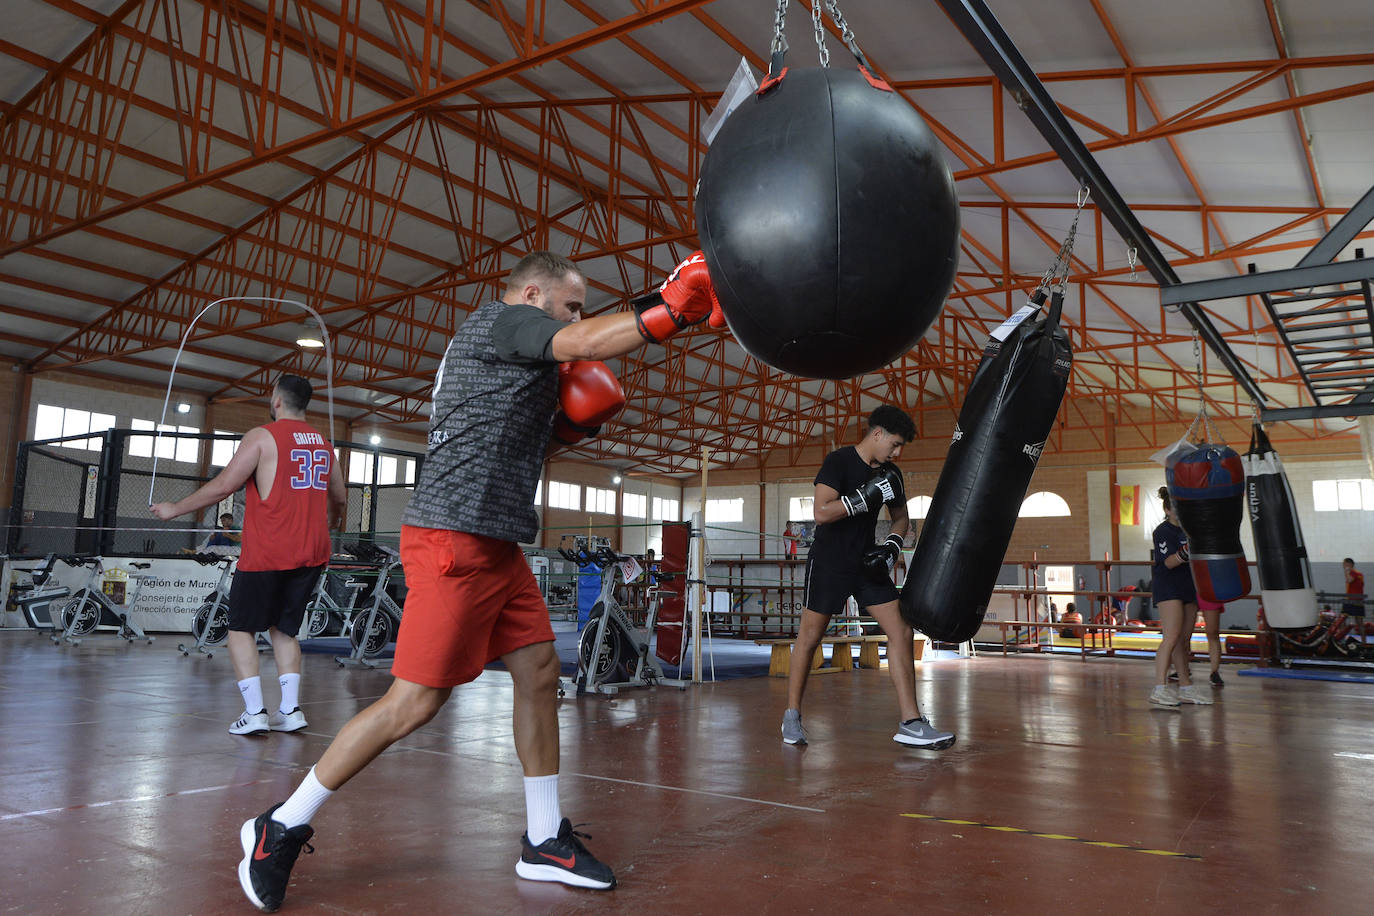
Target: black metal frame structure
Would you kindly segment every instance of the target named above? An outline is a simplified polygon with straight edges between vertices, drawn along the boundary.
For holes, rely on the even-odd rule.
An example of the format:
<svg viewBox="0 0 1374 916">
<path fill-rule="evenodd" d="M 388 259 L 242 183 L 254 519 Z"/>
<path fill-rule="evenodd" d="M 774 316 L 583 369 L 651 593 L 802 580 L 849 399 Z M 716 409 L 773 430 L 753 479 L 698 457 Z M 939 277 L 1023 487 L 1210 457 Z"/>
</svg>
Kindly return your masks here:
<svg viewBox="0 0 1374 916">
<path fill-rule="evenodd" d="M 1128 246 L 1135 248 L 1142 264 L 1163 288 L 1179 287 L 1181 282 L 1160 249 L 1145 230 L 1014 43 L 982 0 L 938 0 L 941 7 L 1010 93 L 1024 113 L 1079 182 L 1090 190 L 1093 201 Z M 1269 400 L 1195 300 L 1178 302 L 1180 312 L 1197 331 L 1202 341 L 1214 352 L 1240 386 L 1261 408 Z"/>
<path fill-rule="evenodd" d="M 1315 406 L 1262 410 L 1261 418 L 1268 421 L 1374 415 L 1374 258 L 1365 258 L 1359 248 L 1351 261 L 1332 260 L 1374 219 L 1374 188 L 1370 189 L 1313 247 L 1293 268 L 1263 272 L 1251 271 L 1245 275 L 1183 284 L 1161 290 L 1161 305 L 1258 295 Z"/>
<path fill-rule="evenodd" d="M 1137 250 L 1141 262 L 1160 285 L 1162 306 L 1176 306 L 1254 402 L 1265 422 L 1374 414 L 1374 261 L 1357 251 L 1355 260 L 1337 262 L 1333 259 L 1374 219 L 1373 188 L 1292 268 L 1183 284 L 983 0 L 937 0 L 952 21 L 1005 86 L 1051 148 L 1090 192 L 1095 203 L 1127 244 Z M 1259 295 L 1315 406 L 1266 409 L 1269 400 L 1197 303 L 1248 295 Z"/>
</svg>

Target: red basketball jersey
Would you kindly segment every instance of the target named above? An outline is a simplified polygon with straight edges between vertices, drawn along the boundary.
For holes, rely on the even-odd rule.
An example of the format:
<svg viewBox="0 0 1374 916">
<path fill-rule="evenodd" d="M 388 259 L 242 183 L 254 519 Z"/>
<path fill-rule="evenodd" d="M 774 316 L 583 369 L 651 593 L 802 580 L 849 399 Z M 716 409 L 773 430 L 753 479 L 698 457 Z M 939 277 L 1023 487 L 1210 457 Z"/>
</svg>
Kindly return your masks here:
<svg viewBox="0 0 1374 916">
<path fill-rule="evenodd" d="M 264 427 L 276 442 L 277 456 L 275 476 L 267 499 L 261 497 L 256 484 L 256 474 L 248 480 L 242 547 L 237 569 L 245 571 L 286 570 L 326 564 L 330 555 L 330 540 L 328 528 L 327 486 L 335 460 L 331 444 L 317 431 L 304 422 L 296 420 L 277 420 Z"/>
</svg>

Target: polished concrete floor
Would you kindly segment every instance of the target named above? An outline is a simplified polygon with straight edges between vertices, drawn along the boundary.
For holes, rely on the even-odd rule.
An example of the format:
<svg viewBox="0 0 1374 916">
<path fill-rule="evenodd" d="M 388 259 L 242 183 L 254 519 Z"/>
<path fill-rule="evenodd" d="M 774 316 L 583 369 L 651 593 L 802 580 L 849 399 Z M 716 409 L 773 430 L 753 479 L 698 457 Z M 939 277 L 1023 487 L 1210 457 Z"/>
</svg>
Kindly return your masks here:
<svg viewBox="0 0 1374 916">
<path fill-rule="evenodd" d="M 496 671 L 461 689 L 435 721 L 383 756 L 332 799 L 316 819 L 315 853 L 299 860 L 283 912 L 365 913 L 1064 913 L 1354 913 L 1374 910 L 1374 685 L 1228 676 L 1215 706 L 1162 710 L 1146 705 L 1153 667 L 1143 660 L 987 656 L 922 663 L 917 689 L 933 721 L 958 732 L 958 744 L 943 753 L 906 749 L 890 741 L 897 716 L 886 673 L 866 670 L 813 677 L 804 712 L 813 743 L 804 749 L 782 746 L 777 733 L 786 684 L 769 678 L 561 700 L 563 810 L 595 837 L 587 845 L 617 870 L 620 887 L 603 894 L 521 881 L 513 873 L 524 823 L 520 774 L 510 737 L 511 682 Z M 311 723 L 306 733 L 248 740 L 225 732 L 241 708 L 226 656 L 183 659 L 167 636 L 151 646 L 127 646 L 105 635 L 62 649 L 30 630 L 0 632 L 0 913 L 83 914 L 249 913 L 235 876 L 239 824 L 289 793 L 347 718 L 387 688 L 386 671 L 340 670 L 327 657 L 307 656 L 302 699 Z"/>
</svg>

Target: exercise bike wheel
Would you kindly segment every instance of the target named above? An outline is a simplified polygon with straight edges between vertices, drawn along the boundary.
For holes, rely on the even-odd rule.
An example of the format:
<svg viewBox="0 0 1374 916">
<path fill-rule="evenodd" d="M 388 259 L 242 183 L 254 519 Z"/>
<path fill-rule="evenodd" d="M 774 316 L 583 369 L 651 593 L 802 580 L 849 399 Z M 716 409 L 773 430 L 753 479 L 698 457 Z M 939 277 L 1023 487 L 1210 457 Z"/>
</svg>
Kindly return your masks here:
<svg viewBox="0 0 1374 916">
<path fill-rule="evenodd" d="M 80 637 L 88 635 L 96 629 L 100 616 L 99 603 L 86 592 L 82 591 L 63 605 L 60 611 L 60 630 L 65 633 L 69 631 L 72 636 Z"/>
<path fill-rule="evenodd" d="M 307 608 L 304 629 L 304 636 L 308 638 L 315 638 L 324 634 L 329 625 L 329 612 L 327 607 L 319 604 L 312 604 Z"/>
<path fill-rule="evenodd" d="M 207 602 L 197 610 L 193 625 L 193 632 L 201 646 L 220 646 L 226 641 L 228 630 L 228 616 L 226 607 Z"/>
<path fill-rule="evenodd" d="M 379 610 L 373 617 L 371 627 L 365 627 L 368 614 L 362 613 L 355 616 L 349 634 L 350 642 L 355 650 L 362 646 L 361 655 L 366 658 L 377 657 L 394 637 L 394 626 L 391 616 Z"/>
<path fill-rule="evenodd" d="M 578 648 L 578 678 L 585 689 L 605 683 L 626 678 L 626 664 L 633 664 L 633 658 L 623 634 L 613 626 L 607 627 L 602 643 L 603 651 L 597 654 L 594 647 L 599 624 L 599 616 L 590 618 L 579 637 Z"/>
</svg>

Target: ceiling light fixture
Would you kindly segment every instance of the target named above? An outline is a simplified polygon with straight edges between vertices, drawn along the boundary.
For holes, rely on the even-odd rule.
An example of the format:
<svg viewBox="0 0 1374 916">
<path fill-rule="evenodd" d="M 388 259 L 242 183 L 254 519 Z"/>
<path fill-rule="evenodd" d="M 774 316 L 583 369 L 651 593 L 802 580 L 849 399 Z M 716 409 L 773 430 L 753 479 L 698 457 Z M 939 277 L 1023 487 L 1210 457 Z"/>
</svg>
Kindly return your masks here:
<svg viewBox="0 0 1374 916">
<path fill-rule="evenodd" d="M 295 341 L 297 346 L 307 349 L 323 348 L 324 344 L 317 321 L 309 319 L 297 327 Z"/>
</svg>

